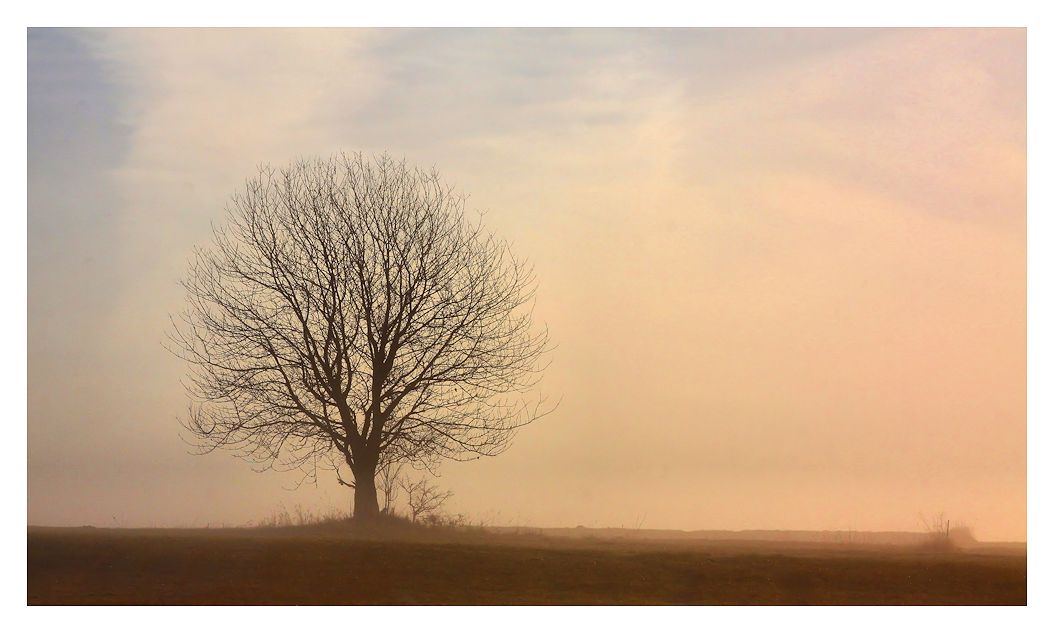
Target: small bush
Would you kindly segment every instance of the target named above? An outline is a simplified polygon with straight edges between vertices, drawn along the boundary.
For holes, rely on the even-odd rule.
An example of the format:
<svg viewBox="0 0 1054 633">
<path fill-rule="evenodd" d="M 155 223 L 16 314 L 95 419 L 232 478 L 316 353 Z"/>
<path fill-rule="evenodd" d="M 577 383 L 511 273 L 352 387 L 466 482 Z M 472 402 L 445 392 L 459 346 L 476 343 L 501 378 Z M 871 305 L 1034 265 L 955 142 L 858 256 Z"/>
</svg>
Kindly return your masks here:
<svg viewBox="0 0 1054 633">
<path fill-rule="evenodd" d="M 920 513 L 920 519 L 925 528 L 925 532 L 921 545 L 923 550 L 942 552 L 956 551 L 977 541 L 972 534 L 972 529 L 959 521 L 953 526 L 950 520 L 946 519 L 944 513 L 940 512 L 928 519 Z"/>
</svg>

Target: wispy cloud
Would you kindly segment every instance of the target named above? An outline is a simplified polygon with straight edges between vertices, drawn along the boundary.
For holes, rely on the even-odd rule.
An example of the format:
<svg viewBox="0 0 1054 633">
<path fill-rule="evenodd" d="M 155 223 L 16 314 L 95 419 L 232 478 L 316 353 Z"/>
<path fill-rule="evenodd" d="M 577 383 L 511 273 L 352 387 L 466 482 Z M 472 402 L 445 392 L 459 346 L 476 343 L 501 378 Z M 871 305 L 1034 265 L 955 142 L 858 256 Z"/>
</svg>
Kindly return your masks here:
<svg viewBox="0 0 1054 633">
<path fill-rule="evenodd" d="M 257 164 L 340 150 L 390 151 L 420 164 L 436 164 L 537 267 L 542 284 L 538 309 L 561 346 L 545 386 L 565 396 L 559 414 L 524 432 L 507 456 L 445 471 L 470 513 L 511 507 L 545 524 L 620 523 L 647 510 L 650 524 L 692 527 L 914 527 L 915 516 L 933 503 L 976 523 L 982 535 L 1019 539 L 1024 533 L 1025 34 L 1018 30 L 378 30 L 374 31 L 122 30 L 30 36 L 31 154 L 30 194 L 31 358 L 30 520 L 83 522 L 133 506 L 141 523 L 225 509 L 220 521 L 250 519 L 273 504 L 278 478 L 257 477 L 231 458 L 184 456 L 172 418 L 184 409 L 179 363 L 162 352 L 159 334 L 182 300 L 176 281 L 193 244 L 203 241 L 226 200 Z M 77 260 L 54 254 L 58 243 L 101 257 L 74 277 L 81 293 L 64 294 Z M 58 378 L 77 384 L 77 403 L 51 403 L 43 386 Z M 60 477 L 56 453 L 85 473 L 72 487 Z M 202 499 L 194 494 L 216 477 L 238 483 Z M 77 101 L 88 98 L 91 125 L 77 125 Z M 76 495 L 96 497 L 97 510 L 64 501 Z M 517 492 L 485 483 L 513 478 L 524 483 Z M 95 216 L 108 228 L 77 238 Z M 77 313 L 88 296 L 99 297 L 96 311 Z M 564 490 L 585 491 L 570 502 L 561 499 Z M 64 349 L 51 345 L 65 326 Z M 92 54 L 62 55 L 64 45 Z M 64 368 L 64 354 L 83 360 Z"/>
</svg>

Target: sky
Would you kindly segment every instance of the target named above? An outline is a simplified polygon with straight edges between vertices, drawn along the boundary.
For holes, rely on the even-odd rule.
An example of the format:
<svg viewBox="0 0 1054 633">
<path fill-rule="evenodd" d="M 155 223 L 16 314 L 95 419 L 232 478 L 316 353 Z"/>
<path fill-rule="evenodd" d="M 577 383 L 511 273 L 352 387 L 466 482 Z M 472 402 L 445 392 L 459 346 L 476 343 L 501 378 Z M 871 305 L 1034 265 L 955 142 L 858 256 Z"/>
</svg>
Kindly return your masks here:
<svg viewBox="0 0 1054 633">
<path fill-rule="evenodd" d="M 206 244 L 226 201 L 259 166 L 342 151 L 383 152 L 437 169 L 536 270 L 540 286 L 535 311 L 557 345 L 540 389 L 561 403 L 553 414 L 522 430 L 505 455 L 442 467 L 439 482 L 455 492 L 448 509 L 491 524 L 702 529 L 919 530 L 938 511 L 987 540 L 1026 539 L 1026 38 L 1024 29 L 338 30 L 28 30 L 28 522 L 37 525 L 158 526 L 240 525 L 264 519 L 279 507 L 349 508 L 351 495 L 330 476 L 299 486 L 293 473 L 258 472 L 229 453 L 196 455 L 179 435 L 188 401 L 180 381 L 188 368 L 161 347 L 170 316 L 185 306 L 179 282 L 195 244 Z"/>
</svg>

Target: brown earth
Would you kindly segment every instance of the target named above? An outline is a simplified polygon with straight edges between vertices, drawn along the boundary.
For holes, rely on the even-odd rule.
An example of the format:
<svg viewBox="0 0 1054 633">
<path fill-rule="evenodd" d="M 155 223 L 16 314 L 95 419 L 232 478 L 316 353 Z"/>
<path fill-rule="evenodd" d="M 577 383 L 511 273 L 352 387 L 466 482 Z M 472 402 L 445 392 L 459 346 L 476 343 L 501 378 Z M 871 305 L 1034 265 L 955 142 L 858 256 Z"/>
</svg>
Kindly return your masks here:
<svg viewBox="0 0 1054 633">
<path fill-rule="evenodd" d="M 1021 552 L 927 552 L 915 548 L 753 541 L 557 538 L 539 535 L 447 530 L 401 531 L 395 535 L 357 532 L 344 525 L 314 527 L 235 529 L 148 529 L 28 528 L 28 604 L 378 604 L 401 605 L 424 604 L 721 604 L 744 605 L 791 604 L 861 604 L 1022 605 L 1026 603 L 1026 556 Z"/>
</svg>

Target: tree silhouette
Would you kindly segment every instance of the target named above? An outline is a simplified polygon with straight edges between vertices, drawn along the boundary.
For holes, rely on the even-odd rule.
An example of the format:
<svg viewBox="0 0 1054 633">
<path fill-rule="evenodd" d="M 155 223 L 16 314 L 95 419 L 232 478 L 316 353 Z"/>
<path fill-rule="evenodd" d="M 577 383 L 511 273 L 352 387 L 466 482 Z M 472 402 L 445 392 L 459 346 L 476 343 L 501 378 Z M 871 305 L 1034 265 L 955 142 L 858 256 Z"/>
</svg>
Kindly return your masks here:
<svg viewBox="0 0 1054 633">
<path fill-rule="evenodd" d="M 394 462 L 430 468 L 443 458 L 458 460 L 505 451 L 516 429 L 547 413 L 543 398 L 530 396 L 540 376 L 548 339 L 547 331 L 534 325 L 532 311 L 535 285 L 532 267 L 512 253 L 508 244 L 465 215 L 465 199 L 443 184 L 435 170 L 426 172 L 390 158 L 340 154 L 331 158 L 301 161 L 279 171 L 264 166 L 228 204 L 226 223 L 213 229 L 213 244 L 196 250 L 182 284 L 187 294 L 187 309 L 174 321 L 168 348 L 189 363 L 190 413 L 182 422 L 193 443 L 204 451 L 226 448 L 269 468 L 302 470 L 305 478 L 316 478 L 319 468 L 334 470 L 340 483 L 354 487 L 354 516 L 371 517 L 379 513 L 375 478 L 378 468 Z"/>
<path fill-rule="evenodd" d="M 409 509 L 411 522 L 416 524 L 419 518 L 423 518 L 437 513 L 449 498 L 454 495 L 451 491 L 441 489 L 425 476 L 416 481 L 406 479 L 400 480 L 400 487 L 407 496 L 407 505 Z"/>
<path fill-rule="evenodd" d="M 376 477 L 379 478 L 379 491 L 382 495 L 383 503 L 380 507 L 382 513 L 390 515 L 394 512 L 393 507 L 397 497 L 402 478 L 401 474 L 402 464 L 390 461 L 387 461 L 378 467 Z"/>
</svg>

